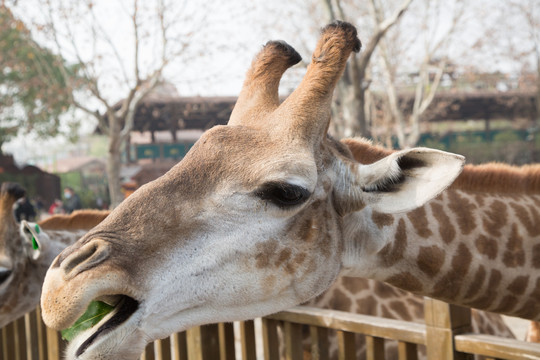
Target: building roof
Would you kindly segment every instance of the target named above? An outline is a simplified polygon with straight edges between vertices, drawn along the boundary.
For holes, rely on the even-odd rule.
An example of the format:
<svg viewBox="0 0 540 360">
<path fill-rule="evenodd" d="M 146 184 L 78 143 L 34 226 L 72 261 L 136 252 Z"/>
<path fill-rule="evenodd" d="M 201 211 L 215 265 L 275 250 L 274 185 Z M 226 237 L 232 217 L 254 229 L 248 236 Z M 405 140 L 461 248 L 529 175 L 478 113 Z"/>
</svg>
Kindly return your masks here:
<svg viewBox="0 0 540 360">
<path fill-rule="evenodd" d="M 47 170 L 52 172 L 59 173 L 64 173 L 74 171 L 79 171 L 85 168 L 90 166 L 95 165 L 105 168 L 105 161 L 99 158 L 91 156 L 80 156 L 76 157 L 70 157 L 58 160 L 53 164 L 47 166 Z"/>
</svg>

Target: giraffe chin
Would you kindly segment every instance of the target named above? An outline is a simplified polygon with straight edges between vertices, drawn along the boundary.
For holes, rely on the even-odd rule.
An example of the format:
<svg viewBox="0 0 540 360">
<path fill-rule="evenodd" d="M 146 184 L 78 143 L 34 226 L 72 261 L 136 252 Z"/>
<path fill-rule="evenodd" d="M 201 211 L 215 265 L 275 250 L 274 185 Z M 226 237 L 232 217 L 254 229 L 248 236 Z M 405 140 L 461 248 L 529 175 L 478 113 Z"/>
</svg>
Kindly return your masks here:
<svg viewBox="0 0 540 360">
<path fill-rule="evenodd" d="M 120 341 L 130 338 L 134 339 L 138 337 L 125 336 L 137 330 L 136 329 L 137 320 L 135 315 L 141 304 L 136 300 L 128 296 L 121 295 L 109 296 L 106 302 L 114 301 L 115 305 L 115 309 L 100 322 L 91 328 L 79 334 L 71 341 L 67 351 L 67 359 L 87 359 L 95 358 L 95 351 L 94 346 L 99 347 L 100 359 L 118 359 L 117 354 L 107 354 L 108 350 L 115 347 L 108 344 L 112 338 L 116 338 Z M 142 351 L 134 350 L 138 347 L 134 344 L 122 344 L 121 348 L 130 348 L 135 351 L 137 355 Z M 112 332 L 119 332 L 121 336 L 114 336 Z M 142 347 L 146 344 L 141 337 Z"/>
</svg>

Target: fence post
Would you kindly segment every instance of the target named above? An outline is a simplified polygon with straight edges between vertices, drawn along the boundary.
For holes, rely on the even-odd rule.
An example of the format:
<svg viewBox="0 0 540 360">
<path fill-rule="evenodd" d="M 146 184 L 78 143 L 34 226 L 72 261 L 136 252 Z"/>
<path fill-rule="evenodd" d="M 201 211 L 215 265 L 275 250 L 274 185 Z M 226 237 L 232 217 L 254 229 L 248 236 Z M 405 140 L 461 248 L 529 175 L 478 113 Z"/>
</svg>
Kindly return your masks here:
<svg viewBox="0 0 540 360">
<path fill-rule="evenodd" d="M 217 324 L 210 324 L 189 329 L 186 331 L 187 337 L 187 348 L 188 358 L 191 360 L 210 360 L 219 359 L 220 354 L 219 343 L 219 330 Z"/>
<path fill-rule="evenodd" d="M 242 360 L 252 360 L 256 359 L 255 329 L 253 320 L 249 320 L 245 321 L 240 321 L 240 329 Z"/>
<path fill-rule="evenodd" d="M 461 307 L 456 305 L 449 304 L 441 301 L 428 298 L 424 298 L 424 304 L 426 331 L 426 336 L 427 356 L 428 360 L 468 360 L 473 358 L 471 354 L 466 354 L 455 351 L 454 340 L 454 335 L 460 334 L 471 331 L 471 313 L 470 308 Z"/>
</svg>

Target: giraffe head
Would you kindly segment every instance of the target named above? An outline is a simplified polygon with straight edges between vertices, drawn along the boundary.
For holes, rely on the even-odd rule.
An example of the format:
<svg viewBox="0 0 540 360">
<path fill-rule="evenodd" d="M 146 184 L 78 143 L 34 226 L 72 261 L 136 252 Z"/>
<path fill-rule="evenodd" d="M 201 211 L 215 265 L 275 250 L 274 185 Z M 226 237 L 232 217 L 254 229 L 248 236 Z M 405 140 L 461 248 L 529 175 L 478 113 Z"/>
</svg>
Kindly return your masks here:
<svg viewBox="0 0 540 360">
<path fill-rule="evenodd" d="M 4 182 L 0 188 L 0 327 L 4 325 L 36 307 L 35 299 L 39 297 L 43 277 L 35 282 L 31 279 L 36 276 L 33 272 L 34 263 L 41 257 L 41 248 L 32 245 L 32 237 L 34 237 L 36 246 L 40 241 L 40 237 L 44 235 L 30 234 L 37 231 L 31 225 L 25 222 L 20 225 L 16 223 L 13 213 L 13 205 L 17 200 L 25 195 L 25 190 L 17 184 Z M 27 300 L 33 297 L 33 302 Z"/>
<path fill-rule="evenodd" d="M 382 212 L 397 212 L 415 208 L 438 194 L 452 182 L 462 168 L 463 157 L 432 150 L 414 149 L 395 153 L 374 164 L 366 166 L 353 162 L 346 149 L 327 137 L 332 93 L 351 52 L 361 49 L 355 27 L 338 21 L 324 28 L 305 76 L 298 88 L 280 105 L 278 98 L 278 83 L 285 70 L 299 61 L 299 55 L 284 42 L 269 42 L 254 59 L 228 125 L 213 128 L 205 133 L 183 160 L 162 177 L 142 187 L 122 203 L 98 226 L 58 256 L 47 273 L 41 299 L 44 320 L 51 327 L 61 329 L 72 325 L 92 300 L 99 299 L 115 306 L 115 310 L 94 327 L 75 338 L 67 358 L 88 359 L 137 358 L 147 342 L 196 325 L 251 318 L 275 312 L 306 301 L 327 289 L 341 271 L 344 252 L 342 221 L 347 214 L 371 206 Z"/>
</svg>

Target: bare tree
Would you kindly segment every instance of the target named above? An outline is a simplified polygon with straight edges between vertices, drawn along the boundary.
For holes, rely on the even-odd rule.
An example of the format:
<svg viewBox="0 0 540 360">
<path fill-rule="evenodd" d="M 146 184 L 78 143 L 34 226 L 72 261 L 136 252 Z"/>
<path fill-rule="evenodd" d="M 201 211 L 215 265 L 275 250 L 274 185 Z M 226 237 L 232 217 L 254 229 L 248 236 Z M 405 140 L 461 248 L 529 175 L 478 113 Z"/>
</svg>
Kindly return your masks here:
<svg viewBox="0 0 540 360">
<path fill-rule="evenodd" d="M 448 48 L 454 38 L 458 27 L 464 16 L 464 5 L 462 1 L 455 0 L 451 17 L 449 23 L 442 25 L 438 19 L 443 15 L 447 17 L 448 8 L 441 6 L 442 2 L 435 0 L 423 0 L 423 5 L 420 30 L 423 36 L 412 34 L 415 39 L 423 39 L 423 44 L 404 40 L 398 31 L 393 44 L 389 44 L 389 40 L 385 38 L 381 40 L 379 56 L 380 67 L 385 81 L 384 86 L 386 100 L 400 148 L 406 148 L 416 145 L 421 135 L 420 123 L 421 118 L 432 102 L 440 86 L 442 77 L 448 63 L 448 58 L 440 50 L 444 48 Z M 400 105 L 400 97 L 405 94 L 398 94 L 398 75 L 403 69 L 399 67 L 400 63 L 392 60 L 396 58 L 403 58 L 405 53 L 414 43 L 420 50 L 421 55 L 412 95 L 412 109 L 407 115 L 404 110 L 407 106 Z M 372 0 L 370 10 L 374 21 L 381 22 L 383 18 L 381 11 L 375 0 Z M 442 31 L 440 26 L 446 26 Z M 390 48 L 394 50 L 392 54 Z"/>
<path fill-rule="evenodd" d="M 366 92 L 370 85 L 370 81 L 367 76 L 368 67 L 373 54 L 381 40 L 387 32 L 402 16 L 406 12 L 410 5 L 412 0 L 403 0 L 395 9 L 392 13 L 383 20 L 375 22 L 372 35 L 364 45 L 359 57 L 353 57 L 348 64 L 344 74 L 338 86 L 338 100 L 334 105 L 333 110 L 334 114 L 333 131 L 338 137 L 359 135 L 367 137 L 370 135 L 366 113 Z M 342 4 L 340 0 L 322 0 L 327 11 L 328 17 L 331 21 L 338 19 L 348 21 L 352 21 L 345 13 L 343 6 L 356 6 L 351 3 Z M 373 5 L 376 0 L 370 0 Z"/>
<path fill-rule="evenodd" d="M 517 51 L 518 56 L 513 58 L 517 61 L 521 61 L 531 59 L 536 73 L 536 85 L 535 100 L 536 112 L 535 127 L 540 126 L 540 2 L 537 0 L 512 0 L 509 4 L 514 20 L 512 27 L 517 27 L 514 25 L 519 24 L 519 34 L 522 40 L 520 46 L 526 44 L 525 48 Z M 528 67 L 525 62 L 521 67 Z"/>
<path fill-rule="evenodd" d="M 71 101 L 76 107 L 96 119 L 101 132 L 108 136 L 107 174 L 112 208 L 123 200 L 120 175 L 122 150 L 133 128 L 136 109 L 142 99 L 162 81 L 164 72 L 174 60 L 189 61 L 190 51 L 196 34 L 201 33 L 204 25 L 204 8 L 198 7 L 196 13 L 187 1 L 159 0 L 151 2 L 132 0 L 130 4 L 126 2 L 117 2 L 115 6 L 117 24 L 106 23 L 104 13 L 110 10 L 91 0 L 77 2 L 46 0 L 45 18 L 33 19 L 35 28 L 40 30 L 43 36 L 54 43 L 58 52 L 83 65 L 81 70 L 86 80 L 83 91 L 73 91 Z M 124 36 L 119 40 L 118 28 L 123 30 Z M 74 85 L 68 81 L 67 85 L 74 89 Z"/>
</svg>

